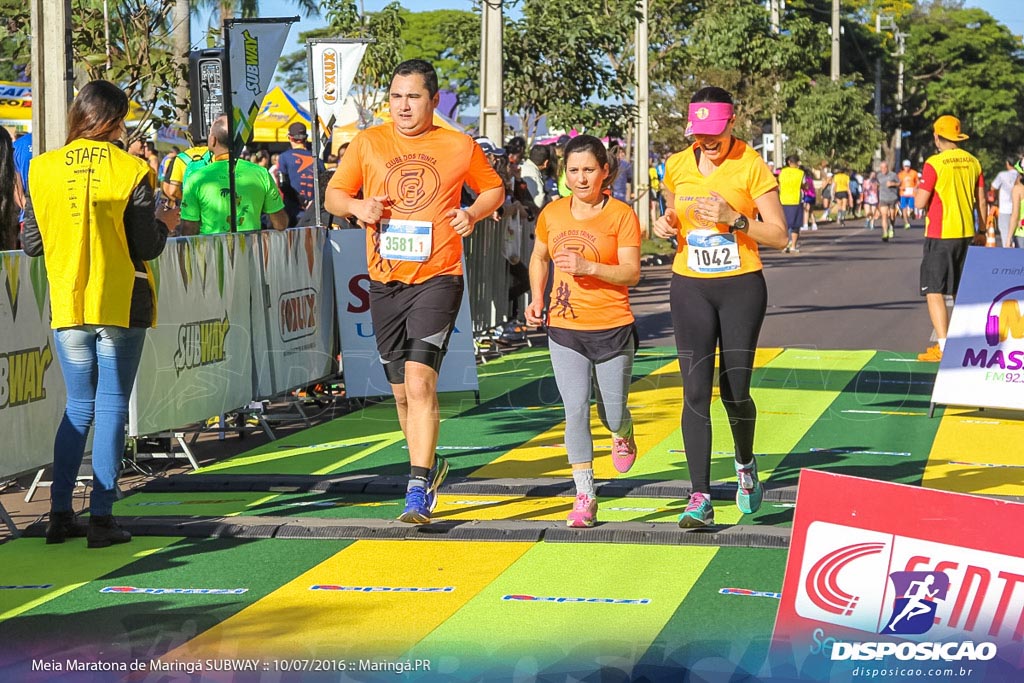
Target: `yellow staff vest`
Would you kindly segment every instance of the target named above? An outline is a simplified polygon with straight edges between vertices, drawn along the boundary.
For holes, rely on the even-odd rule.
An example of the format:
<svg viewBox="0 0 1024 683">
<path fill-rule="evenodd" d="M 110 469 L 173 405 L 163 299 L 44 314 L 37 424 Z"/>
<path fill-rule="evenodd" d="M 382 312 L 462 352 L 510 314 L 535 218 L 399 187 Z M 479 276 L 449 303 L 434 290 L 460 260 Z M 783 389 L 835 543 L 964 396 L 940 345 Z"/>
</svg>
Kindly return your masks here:
<svg viewBox="0 0 1024 683">
<path fill-rule="evenodd" d="M 63 147 L 34 158 L 30 166 L 29 185 L 32 189 L 32 203 L 42 239 L 50 289 L 52 328 L 56 329 L 86 324 L 128 327 L 136 271 L 131 259 L 125 230 L 124 213 L 133 191 L 148 175 L 150 168 L 146 161 L 128 154 L 108 142 L 78 139 Z M 156 294 L 152 272 L 146 263 L 146 274 L 153 297 L 153 326 L 156 322 Z"/>
</svg>

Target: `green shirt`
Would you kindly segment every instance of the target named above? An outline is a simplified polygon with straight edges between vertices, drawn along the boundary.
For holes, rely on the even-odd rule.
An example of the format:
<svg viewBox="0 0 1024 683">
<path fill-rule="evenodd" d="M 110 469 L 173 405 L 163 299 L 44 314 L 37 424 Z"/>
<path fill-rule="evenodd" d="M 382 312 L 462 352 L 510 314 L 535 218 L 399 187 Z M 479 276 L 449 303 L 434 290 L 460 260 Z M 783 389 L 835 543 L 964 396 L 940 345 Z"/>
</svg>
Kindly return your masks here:
<svg viewBox="0 0 1024 683">
<path fill-rule="evenodd" d="M 224 159 L 213 162 L 190 175 L 181 203 L 181 219 L 200 223 L 200 234 L 214 234 L 230 232 L 230 216 L 228 162 Z M 235 174 L 236 180 L 237 228 L 238 232 L 259 230 L 261 226 L 260 218 L 262 213 L 271 214 L 283 209 L 284 205 L 279 190 L 267 170 L 259 165 L 241 159 L 236 162 Z"/>
</svg>

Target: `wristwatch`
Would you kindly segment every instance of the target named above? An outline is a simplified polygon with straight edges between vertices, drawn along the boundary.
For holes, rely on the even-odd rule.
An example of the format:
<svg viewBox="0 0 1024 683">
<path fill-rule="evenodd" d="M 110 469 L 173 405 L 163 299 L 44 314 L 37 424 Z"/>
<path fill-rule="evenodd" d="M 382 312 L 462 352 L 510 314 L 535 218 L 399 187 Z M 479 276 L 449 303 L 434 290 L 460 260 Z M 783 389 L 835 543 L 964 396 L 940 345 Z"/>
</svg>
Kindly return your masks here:
<svg viewBox="0 0 1024 683">
<path fill-rule="evenodd" d="M 749 227 L 749 222 L 746 216 L 740 214 L 736 220 L 730 225 L 729 229 L 730 233 L 738 231 L 747 232 Z"/>
</svg>

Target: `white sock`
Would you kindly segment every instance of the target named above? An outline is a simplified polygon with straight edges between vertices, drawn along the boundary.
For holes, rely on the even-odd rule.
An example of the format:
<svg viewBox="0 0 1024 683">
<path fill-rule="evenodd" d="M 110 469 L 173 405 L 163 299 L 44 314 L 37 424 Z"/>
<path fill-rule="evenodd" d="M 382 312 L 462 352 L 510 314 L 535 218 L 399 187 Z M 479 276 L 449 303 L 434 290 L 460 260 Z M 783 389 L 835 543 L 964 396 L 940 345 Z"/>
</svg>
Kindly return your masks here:
<svg viewBox="0 0 1024 683">
<path fill-rule="evenodd" d="M 940 351 L 944 352 L 945 347 L 946 343 L 946 338 L 940 338 L 936 340 L 939 346 L 940 350 Z"/>
<path fill-rule="evenodd" d="M 583 468 L 579 469 L 573 468 L 572 471 L 574 482 L 576 486 L 577 494 L 583 493 L 592 498 L 596 497 L 594 482 L 594 470 L 591 468 Z"/>
</svg>

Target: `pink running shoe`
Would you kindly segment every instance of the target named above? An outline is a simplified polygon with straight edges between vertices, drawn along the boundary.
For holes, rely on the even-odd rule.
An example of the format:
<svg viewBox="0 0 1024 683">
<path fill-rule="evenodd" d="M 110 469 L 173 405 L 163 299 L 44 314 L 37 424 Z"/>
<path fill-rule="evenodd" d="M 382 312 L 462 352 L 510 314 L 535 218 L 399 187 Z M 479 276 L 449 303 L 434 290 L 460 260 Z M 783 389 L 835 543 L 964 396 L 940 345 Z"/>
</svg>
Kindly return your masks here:
<svg viewBox="0 0 1024 683">
<path fill-rule="evenodd" d="M 593 498 L 584 493 L 579 493 L 576 498 L 573 509 L 569 514 L 567 518 L 567 526 L 573 528 L 586 528 L 593 527 L 596 520 L 598 505 L 596 498 Z"/>
<path fill-rule="evenodd" d="M 613 464 L 616 470 L 621 473 L 625 473 L 629 471 L 635 462 L 637 454 L 637 446 L 633 435 L 631 434 L 629 438 L 613 437 L 612 456 Z"/>
</svg>

